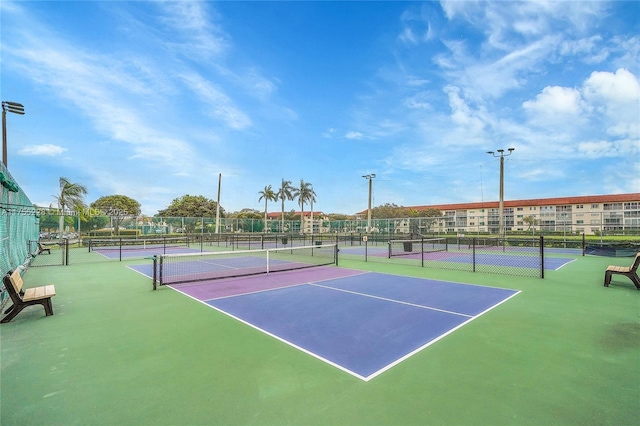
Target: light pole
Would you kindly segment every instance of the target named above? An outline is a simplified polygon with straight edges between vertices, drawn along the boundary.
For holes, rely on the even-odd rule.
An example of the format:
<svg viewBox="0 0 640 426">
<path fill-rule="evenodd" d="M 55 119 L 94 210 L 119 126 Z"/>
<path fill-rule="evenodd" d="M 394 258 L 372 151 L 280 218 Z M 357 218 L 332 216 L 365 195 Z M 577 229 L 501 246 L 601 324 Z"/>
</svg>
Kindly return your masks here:
<svg viewBox="0 0 640 426">
<path fill-rule="evenodd" d="M 500 178 L 499 201 L 499 237 L 504 237 L 504 157 L 511 155 L 515 148 L 508 148 L 508 152 L 509 153 L 505 154 L 503 149 L 498 149 L 497 154 L 493 151 L 488 151 L 487 153 L 495 157 L 500 157 Z"/>
<path fill-rule="evenodd" d="M 21 115 L 24 115 L 24 106 L 19 103 L 6 101 L 2 101 L 2 147 L 3 163 L 7 168 L 7 149 L 6 126 L 6 113 L 9 112 Z"/>
<path fill-rule="evenodd" d="M 370 174 L 361 176 L 369 181 L 368 202 L 368 216 L 367 229 L 367 233 L 369 233 L 371 229 L 371 217 L 372 213 L 371 209 L 372 199 L 372 180 L 377 176 L 374 174 Z"/>
</svg>

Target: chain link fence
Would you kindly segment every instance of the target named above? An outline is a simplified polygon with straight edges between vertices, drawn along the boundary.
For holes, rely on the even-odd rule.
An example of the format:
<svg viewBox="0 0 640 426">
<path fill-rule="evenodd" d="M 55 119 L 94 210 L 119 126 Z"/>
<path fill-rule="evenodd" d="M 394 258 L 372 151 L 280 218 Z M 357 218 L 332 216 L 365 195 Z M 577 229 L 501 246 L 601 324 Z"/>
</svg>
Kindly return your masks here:
<svg viewBox="0 0 640 426">
<path fill-rule="evenodd" d="M 31 251 L 30 240 L 38 239 L 39 223 L 39 216 L 36 209 L 23 191 L 13 178 L 4 165 L 0 163 L 0 181 L 1 187 L 0 210 L 0 275 L 3 276 L 8 272 L 20 267 L 26 268 L 35 251 Z M 0 306 L 4 306 L 8 297 L 3 284 L 0 284 Z"/>
</svg>

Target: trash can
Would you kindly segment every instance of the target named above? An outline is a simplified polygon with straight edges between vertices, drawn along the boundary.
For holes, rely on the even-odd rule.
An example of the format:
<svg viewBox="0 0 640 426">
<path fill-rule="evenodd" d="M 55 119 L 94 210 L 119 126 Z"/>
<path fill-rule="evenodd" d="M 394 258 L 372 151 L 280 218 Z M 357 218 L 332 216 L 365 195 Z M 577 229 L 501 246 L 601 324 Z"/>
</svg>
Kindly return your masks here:
<svg viewBox="0 0 640 426">
<path fill-rule="evenodd" d="M 404 251 L 407 252 L 412 252 L 412 247 L 413 243 L 411 242 L 405 242 L 403 243 L 404 247 Z"/>
</svg>

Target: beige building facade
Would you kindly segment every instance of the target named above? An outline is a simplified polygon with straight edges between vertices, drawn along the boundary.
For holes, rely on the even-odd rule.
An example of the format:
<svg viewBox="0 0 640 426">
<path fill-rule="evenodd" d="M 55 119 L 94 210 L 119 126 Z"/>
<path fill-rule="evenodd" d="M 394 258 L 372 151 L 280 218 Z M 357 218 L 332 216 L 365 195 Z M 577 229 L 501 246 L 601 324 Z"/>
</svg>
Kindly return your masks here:
<svg viewBox="0 0 640 426">
<path fill-rule="evenodd" d="M 560 232 L 586 234 L 627 234 L 640 233 L 640 193 L 599 195 L 504 201 L 504 224 L 505 232 Z M 499 201 L 490 202 L 450 204 L 410 207 L 417 210 L 435 208 L 442 212 L 443 218 L 434 224 L 434 231 L 460 234 L 469 233 L 499 233 Z"/>
</svg>

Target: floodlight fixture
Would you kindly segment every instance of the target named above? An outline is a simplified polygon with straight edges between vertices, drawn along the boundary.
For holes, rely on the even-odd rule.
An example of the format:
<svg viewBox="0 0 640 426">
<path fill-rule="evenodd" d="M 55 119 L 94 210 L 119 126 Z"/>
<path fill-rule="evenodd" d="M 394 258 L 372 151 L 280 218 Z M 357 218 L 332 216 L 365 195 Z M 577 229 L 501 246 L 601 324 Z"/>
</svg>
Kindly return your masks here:
<svg viewBox="0 0 640 426">
<path fill-rule="evenodd" d="M 7 168 L 7 148 L 6 125 L 6 113 L 9 112 L 20 115 L 25 115 L 24 107 L 21 103 L 6 101 L 2 101 L 2 147 L 3 163 Z"/>
</svg>

